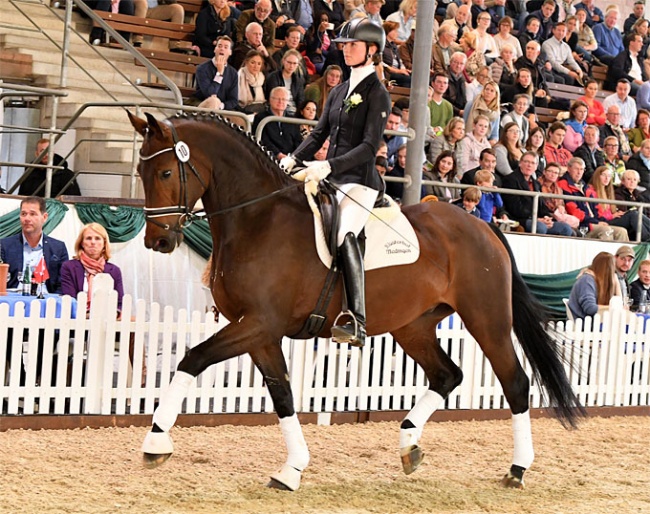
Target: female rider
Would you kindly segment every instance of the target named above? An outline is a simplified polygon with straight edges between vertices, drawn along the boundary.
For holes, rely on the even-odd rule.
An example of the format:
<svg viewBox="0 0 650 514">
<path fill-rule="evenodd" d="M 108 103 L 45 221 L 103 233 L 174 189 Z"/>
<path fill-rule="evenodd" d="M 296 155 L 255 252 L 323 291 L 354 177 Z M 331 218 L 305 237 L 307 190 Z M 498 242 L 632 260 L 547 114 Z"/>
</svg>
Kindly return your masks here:
<svg viewBox="0 0 650 514">
<path fill-rule="evenodd" d="M 351 69 L 350 79 L 333 89 L 329 96 L 319 123 L 293 154 L 282 159 L 280 165 L 289 173 L 297 161 L 304 161 L 306 168 L 292 175 L 296 180 L 319 181 L 329 177 L 329 181 L 335 185 L 340 206 L 340 222 L 338 234 L 339 260 L 343 270 L 345 292 L 347 301 L 349 321 L 332 327 L 332 336 L 338 342 L 362 347 L 365 340 L 365 310 L 363 257 L 357 239 L 369 217 L 372 208 L 382 187 L 382 181 L 374 165 L 375 155 L 383 134 L 391 107 L 390 96 L 377 77 L 372 60 L 374 54 L 382 52 L 385 42 L 385 35 L 382 27 L 365 18 L 355 18 L 345 25 L 335 42 L 342 43 L 345 62 Z M 327 161 L 305 161 L 316 153 L 329 136 L 330 142 Z"/>
</svg>

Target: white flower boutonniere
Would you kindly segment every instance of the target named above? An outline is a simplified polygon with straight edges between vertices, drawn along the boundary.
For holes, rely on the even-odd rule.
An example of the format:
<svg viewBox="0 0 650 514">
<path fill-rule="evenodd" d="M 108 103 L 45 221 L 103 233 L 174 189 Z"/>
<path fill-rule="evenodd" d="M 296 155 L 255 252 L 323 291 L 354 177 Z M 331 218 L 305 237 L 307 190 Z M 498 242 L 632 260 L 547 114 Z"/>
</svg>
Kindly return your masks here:
<svg viewBox="0 0 650 514">
<path fill-rule="evenodd" d="M 346 115 L 350 110 L 355 108 L 359 106 L 363 101 L 361 94 L 355 93 L 350 96 L 344 100 L 345 111 Z"/>
</svg>

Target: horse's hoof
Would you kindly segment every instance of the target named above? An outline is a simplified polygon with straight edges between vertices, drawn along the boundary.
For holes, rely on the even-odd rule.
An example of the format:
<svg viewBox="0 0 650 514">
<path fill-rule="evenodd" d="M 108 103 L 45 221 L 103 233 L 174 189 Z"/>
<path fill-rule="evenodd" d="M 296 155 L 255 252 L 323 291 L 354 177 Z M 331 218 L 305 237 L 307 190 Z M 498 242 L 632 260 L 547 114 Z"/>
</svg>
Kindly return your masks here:
<svg viewBox="0 0 650 514">
<path fill-rule="evenodd" d="M 524 489 L 525 487 L 523 479 L 515 476 L 508 472 L 501 481 L 501 485 L 507 488 L 520 489 Z"/>
<path fill-rule="evenodd" d="M 271 476 L 271 480 L 266 487 L 287 491 L 296 491 L 300 486 L 301 476 L 301 472 L 293 467 L 285 463 L 280 470 Z"/>
<path fill-rule="evenodd" d="M 171 457 L 172 453 L 164 454 L 157 454 L 143 453 L 143 463 L 144 467 L 149 469 L 153 469 L 158 467 L 164 463 Z"/>
<path fill-rule="evenodd" d="M 424 454 L 420 447 L 416 445 L 412 445 L 402 449 L 401 454 L 401 459 L 403 467 L 404 473 L 408 475 L 414 472 L 419 466 L 423 460 Z"/>
</svg>

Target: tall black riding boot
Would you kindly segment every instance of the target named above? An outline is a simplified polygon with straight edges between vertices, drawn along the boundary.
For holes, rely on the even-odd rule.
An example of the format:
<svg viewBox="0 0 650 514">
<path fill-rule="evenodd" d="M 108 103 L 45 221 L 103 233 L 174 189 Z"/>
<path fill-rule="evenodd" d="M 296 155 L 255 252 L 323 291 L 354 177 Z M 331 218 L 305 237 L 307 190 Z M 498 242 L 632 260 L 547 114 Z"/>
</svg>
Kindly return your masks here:
<svg viewBox="0 0 650 514">
<path fill-rule="evenodd" d="M 365 287 L 363 259 L 356 236 L 351 232 L 346 235 L 343 243 L 339 249 L 339 254 L 343 272 L 344 286 L 347 302 L 347 310 L 340 314 L 331 330 L 333 339 L 339 343 L 347 343 L 352 346 L 363 347 L 365 343 L 366 332 L 365 299 Z M 340 318 L 350 319 L 343 324 L 337 323 Z"/>
</svg>

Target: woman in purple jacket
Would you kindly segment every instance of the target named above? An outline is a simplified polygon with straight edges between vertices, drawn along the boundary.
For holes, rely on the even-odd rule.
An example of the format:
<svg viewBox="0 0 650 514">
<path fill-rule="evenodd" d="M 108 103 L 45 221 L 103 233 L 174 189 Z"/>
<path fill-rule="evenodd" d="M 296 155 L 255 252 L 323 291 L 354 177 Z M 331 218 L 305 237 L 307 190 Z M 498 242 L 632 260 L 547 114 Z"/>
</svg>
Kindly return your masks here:
<svg viewBox="0 0 650 514">
<path fill-rule="evenodd" d="M 62 293 L 75 297 L 82 291 L 87 292 L 88 296 L 87 312 L 89 312 L 92 295 L 93 279 L 97 273 L 108 273 L 114 279 L 114 288 L 117 292 L 118 298 L 118 318 L 120 317 L 123 294 L 123 285 L 121 271 L 118 266 L 108 262 L 111 255 L 109 238 L 105 228 L 97 223 L 89 223 L 83 227 L 75 243 L 75 256 L 70 260 L 65 262 L 61 268 L 61 275 Z"/>
</svg>

